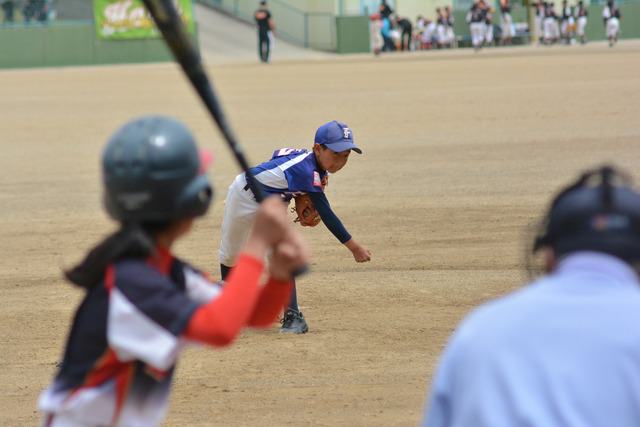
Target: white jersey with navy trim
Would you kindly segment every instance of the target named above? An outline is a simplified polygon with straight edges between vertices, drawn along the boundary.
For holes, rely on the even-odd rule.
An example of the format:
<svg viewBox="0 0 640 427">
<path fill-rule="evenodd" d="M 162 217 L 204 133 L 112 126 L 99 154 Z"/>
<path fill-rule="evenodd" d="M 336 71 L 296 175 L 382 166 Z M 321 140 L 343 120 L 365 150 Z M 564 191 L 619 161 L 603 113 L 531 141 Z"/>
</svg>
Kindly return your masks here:
<svg viewBox="0 0 640 427">
<path fill-rule="evenodd" d="M 314 152 L 300 149 L 283 148 L 274 152 L 272 159 L 257 166 L 251 169 L 251 171 L 257 180 L 263 185 L 263 189 L 269 194 L 280 194 L 287 202 L 293 195 L 311 192 L 323 192 L 322 179 L 329 173 L 325 171 L 321 171 L 316 161 Z"/>
<path fill-rule="evenodd" d="M 323 223 L 342 244 L 352 238 L 342 223 L 332 210 L 324 193 L 322 182 L 329 173 L 321 169 L 316 160 L 315 153 L 304 149 L 283 148 L 275 151 L 270 160 L 252 168 L 251 172 L 267 194 L 272 195 L 280 195 L 284 202 L 290 202 L 292 197 L 302 194 L 308 194 L 322 219 Z M 246 240 L 258 207 L 259 207 L 244 173 L 237 176 L 229 188 L 226 200 L 225 213 L 221 229 L 221 242 L 218 254 L 220 263 L 229 267 L 235 265 L 235 258 L 242 248 Z"/>
</svg>

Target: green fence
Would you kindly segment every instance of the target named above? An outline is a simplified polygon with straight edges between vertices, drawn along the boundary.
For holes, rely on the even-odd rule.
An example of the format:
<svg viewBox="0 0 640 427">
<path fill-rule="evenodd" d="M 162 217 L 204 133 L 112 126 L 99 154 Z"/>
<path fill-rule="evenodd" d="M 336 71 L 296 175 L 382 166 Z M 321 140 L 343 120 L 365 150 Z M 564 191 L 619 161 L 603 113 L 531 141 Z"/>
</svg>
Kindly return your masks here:
<svg viewBox="0 0 640 427">
<path fill-rule="evenodd" d="M 101 40 L 97 38 L 94 24 L 44 25 L 22 27 L 0 28 L 0 69 L 88 65 L 159 62 L 172 61 L 173 57 L 162 39 L 108 40 Z"/>
<path fill-rule="evenodd" d="M 0 0 L 2 5 L 3 19 L 0 25 L 0 69 L 88 65 L 161 62 L 173 61 L 173 57 L 162 38 L 118 40 L 109 40 L 99 39 L 96 33 L 92 0 L 48 0 L 12 1 L 12 9 L 8 8 L 6 0 Z M 197 29 L 192 38 L 197 47 Z"/>
<path fill-rule="evenodd" d="M 369 19 L 365 16 L 338 16 L 336 20 L 337 46 L 336 52 L 340 54 L 359 53 L 370 52 L 369 23 Z"/>
</svg>

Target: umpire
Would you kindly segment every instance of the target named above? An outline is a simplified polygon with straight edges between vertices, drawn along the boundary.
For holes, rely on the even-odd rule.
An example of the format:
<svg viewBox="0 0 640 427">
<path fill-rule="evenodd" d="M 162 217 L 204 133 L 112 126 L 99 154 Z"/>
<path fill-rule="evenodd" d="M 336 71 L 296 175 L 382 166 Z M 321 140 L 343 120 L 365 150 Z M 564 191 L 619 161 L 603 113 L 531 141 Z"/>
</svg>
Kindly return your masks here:
<svg viewBox="0 0 640 427">
<path fill-rule="evenodd" d="M 267 8 L 266 1 L 261 1 L 259 9 L 254 14 L 254 19 L 257 25 L 258 31 L 258 50 L 260 58 L 262 62 L 270 62 L 271 37 L 275 28 L 270 12 Z"/>
<path fill-rule="evenodd" d="M 618 171 L 606 166 L 584 174 L 555 197 L 533 246 L 533 251 L 542 253 L 547 274 L 519 291 L 482 306 L 465 319 L 449 342 L 432 385 L 432 394 L 423 425 L 430 427 L 457 426 L 558 426 L 625 427 L 640 426 L 640 195 Z"/>
</svg>

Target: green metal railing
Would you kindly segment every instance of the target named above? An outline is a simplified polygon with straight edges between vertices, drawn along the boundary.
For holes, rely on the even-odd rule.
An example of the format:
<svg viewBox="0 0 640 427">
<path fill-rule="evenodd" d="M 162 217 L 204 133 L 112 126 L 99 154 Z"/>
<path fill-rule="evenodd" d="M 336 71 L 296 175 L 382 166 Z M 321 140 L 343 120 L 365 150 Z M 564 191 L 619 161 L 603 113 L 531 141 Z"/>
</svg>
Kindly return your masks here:
<svg viewBox="0 0 640 427">
<path fill-rule="evenodd" d="M 331 12 L 309 12 L 299 9 L 279 0 L 269 0 L 269 8 L 276 26 L 276 31 L 278 35 L 303 46 L 324 50 L 336 50 L 336 43 L 335 15 Z M 258 3 L 239 0 L 195 0 L 200 3 L 212 6 L 231 14 L 244 21 L 253 24 L 254 22 L 253 15 Z"/>
</svg>

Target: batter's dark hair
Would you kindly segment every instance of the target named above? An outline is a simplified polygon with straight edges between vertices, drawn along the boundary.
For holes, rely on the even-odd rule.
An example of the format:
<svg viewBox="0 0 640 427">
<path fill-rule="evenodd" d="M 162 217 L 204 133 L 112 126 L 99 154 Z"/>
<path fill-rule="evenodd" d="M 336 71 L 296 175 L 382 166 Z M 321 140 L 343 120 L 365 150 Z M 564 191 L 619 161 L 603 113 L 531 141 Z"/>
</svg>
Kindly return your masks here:
<svg viewBox="0 0 640 427">
<path fill-rule="evenodd" d="M 92 288 L 102 281 L 107 266 L 112 263 L 125 258 L 136 258 L 143 259 L 155 254 L 155 236 L 160 232 L 167 229 L 173 222 L 159 222 L 135 223 L 125 224 L 117 231 L 106 238 L 89 252 L 82 262 L 70 269 L 63 272 L 65 276 L 71 283 L 77 286 L 88 289 Z"/>
</svg>

